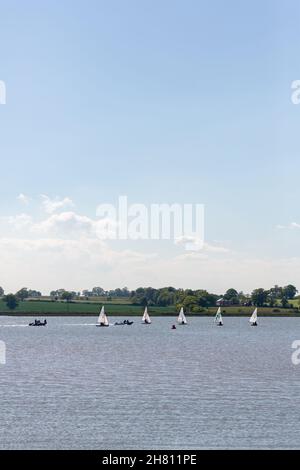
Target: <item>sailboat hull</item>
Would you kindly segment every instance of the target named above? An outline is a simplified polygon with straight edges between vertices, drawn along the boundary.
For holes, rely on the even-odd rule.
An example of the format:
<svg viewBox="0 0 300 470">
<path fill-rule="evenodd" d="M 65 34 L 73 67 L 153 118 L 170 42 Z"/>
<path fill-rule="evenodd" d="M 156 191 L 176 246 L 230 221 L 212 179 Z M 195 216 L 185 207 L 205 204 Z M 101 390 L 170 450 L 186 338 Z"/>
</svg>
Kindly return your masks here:
<svg viewBox="0 0 300 470">
<path fill-rule="evenodd" d="M 96 327 L 109 327 L 109 325 L 99 324 L 97 324 Z"/>
</svg>

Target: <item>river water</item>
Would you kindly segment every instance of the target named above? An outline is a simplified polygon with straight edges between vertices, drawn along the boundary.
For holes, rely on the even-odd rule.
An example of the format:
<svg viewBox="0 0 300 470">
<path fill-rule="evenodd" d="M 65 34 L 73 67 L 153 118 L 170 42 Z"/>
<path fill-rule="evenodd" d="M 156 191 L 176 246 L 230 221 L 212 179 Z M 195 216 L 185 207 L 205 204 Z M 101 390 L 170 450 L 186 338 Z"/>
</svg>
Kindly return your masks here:
<svg viewBox="0 0 300 470">
<path fill-rule="evenodd" d="M 261 318 L 257 328 L 250 327 L 247 318 L 225 318 L 224 328 L 215 327 L 211 318 L 194 318 L 185 326 L 178 326 L 176 330 L 171 330 L 173 318 L 153 318 L 152 326 L 142 325 L 138 318 L 133 325 L 104 328 L 95 328 L 95 317 L 64 317 L 49 318 L 47 327 L 34 328 L 25 326 L 33 319 L 25 318 L 0 317 L 0 339 L 6 343 L 6 365 L 0 365 L 0 449 L 175 449 L 300 448 L 300 366 L 293 365 L 291 360 L 293 340 L 300 339 L 300 318 Z M 121 320 L 114 316 L 110 321 Z"/>
</svg>

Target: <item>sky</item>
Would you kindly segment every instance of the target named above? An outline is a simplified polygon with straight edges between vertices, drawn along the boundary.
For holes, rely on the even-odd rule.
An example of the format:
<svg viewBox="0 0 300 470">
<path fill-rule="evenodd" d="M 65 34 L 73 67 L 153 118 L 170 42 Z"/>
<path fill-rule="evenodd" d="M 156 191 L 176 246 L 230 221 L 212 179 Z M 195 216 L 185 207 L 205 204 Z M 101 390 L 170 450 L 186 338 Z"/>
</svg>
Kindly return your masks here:
<svg viewBox="0 0 300 470">
<path fill-rule="evenodd" d="M 134 0 L 38 1 L 0 0 L 0 79 L 6 85 L 6 105 L 0 105 L 0 284 L 8 293 L 25 286 L 45 293 L 58 288 L 80 290 L 98 285 L 107 289 L 125 286 L 133 289 L 139 286 L 201 288 L 221 294 L 230 287 L 249 292 L 255 288 L 292 283 L 300 289 L 299 145 L 300 106 L 292 103 L 291 82 L 300 79 L 299 52 L 299 0 L 254 0 L 250 2 L 211 0 Z M 95 233 L 97 205 L 104 203 L 116 204 L 120 195 L 126 195 L 130 204 L 205 204 L 205 242 L 202 251 L 186 251 L 183 245 L 172 240 L 100 240 Z"/>
</svg>

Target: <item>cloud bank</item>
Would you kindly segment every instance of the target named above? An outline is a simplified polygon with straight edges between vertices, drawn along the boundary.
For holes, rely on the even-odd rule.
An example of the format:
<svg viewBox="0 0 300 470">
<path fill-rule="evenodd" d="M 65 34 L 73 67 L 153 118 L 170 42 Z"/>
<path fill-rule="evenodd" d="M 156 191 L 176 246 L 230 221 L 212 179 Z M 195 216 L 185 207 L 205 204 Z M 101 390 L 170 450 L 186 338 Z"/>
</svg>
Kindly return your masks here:
<svg viewBox="0 0 300 470">
<path fill-rule="evenodd" d="M 61 288 L 79 290 L 99 285 L 107 289 L 126 285 L 132 289 L 141 286 L 159 287 L 169 285 L 185 288 L 204 288 L 217 293 L 222 293 L 230 287 L 234 287 L 239 290 L 250 291 L 257 287 L 269 287 L 275 284 L 294 283 L 300 276 L 300 257 L 284 259 L 270 259 L 252 258 L 243 253 L 239 253 L 219 243 L 205 243 L 201 251 L 189 252 L 182 249 L 186 240 L 177 240 L 176 246 L 170 241 L 171 250 L 162 251 L 160 242 L 151 243 L 137 250 L 138 243 L 130 242 L 121 246 L 114 242 L 101 240 L 101 233 L 108 221 L 89 217 L 69 209 L 76 207 L 70 197 L 52 199 L 44 194 L 42 200 L 42 208 L 44 216 L 39 218 L 33 214 L 25 213 L 0 218 L 0 285 L 7 290 L 15 291 L 24 286 L 37 289 L 46 294 L 53 289 Z"/>
</svg>

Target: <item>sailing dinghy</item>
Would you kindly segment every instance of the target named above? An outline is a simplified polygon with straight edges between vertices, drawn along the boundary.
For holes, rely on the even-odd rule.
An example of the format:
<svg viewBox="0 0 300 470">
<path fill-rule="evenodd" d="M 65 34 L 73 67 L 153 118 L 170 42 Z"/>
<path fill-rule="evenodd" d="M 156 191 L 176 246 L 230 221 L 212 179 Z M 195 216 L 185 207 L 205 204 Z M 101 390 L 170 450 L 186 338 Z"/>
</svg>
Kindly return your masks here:
<svg viewBox="0 0 300 470">
<path fill-rule="evenodd" d="M 187 324 L 187 320 L 184 313 L 183 307 L 181 307 L 179 315 L 177 320 L 178 324 L 182 325 L 186 325 Z"/>
<path fill-rule="evenodd" d="M 96 327 L 97 326 L 100 327 L 108 327 L 109 325 L 108 319 L 106 314 L 105 313 L 104 306 L 102 306 L 101 311 L 98 318 Z"/>
<path fill-rule="evenodd" d="M 147 324 L 151 324 L 151 320 L 149 315 L 148 312 L 147 307 L 145 307 L 144 313 L 142 319 L 142 323 Z"/>
<path fill-rule="evenodd" d="M 215 322 L 217 325 L 218 326 L 223 326 L 222 314 L 221 313 L 221 308 L 219 307 L 216 314 L 215 318 Z"/>
<path fill-rule="evenodd" d="M 257 319 L 258 317 L 257 312 L 257 308 L 255 308 L 255 309 L 249 320 L 249 321 L 252 327 L 253 326 L 257 326 Z"/>
</svg>

